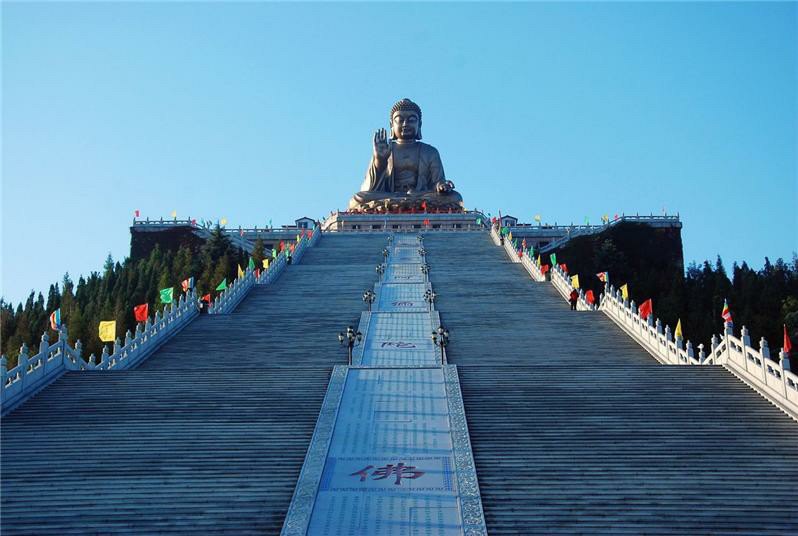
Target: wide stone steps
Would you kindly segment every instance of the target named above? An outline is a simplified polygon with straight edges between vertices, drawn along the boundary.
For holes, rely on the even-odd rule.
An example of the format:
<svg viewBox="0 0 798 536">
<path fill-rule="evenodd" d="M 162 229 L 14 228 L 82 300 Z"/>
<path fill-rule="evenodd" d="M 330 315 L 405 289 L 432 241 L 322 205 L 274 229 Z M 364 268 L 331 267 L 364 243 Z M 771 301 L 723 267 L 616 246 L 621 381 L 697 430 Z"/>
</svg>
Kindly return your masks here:
<svg viewBox="0 0 798 536">
<path fill-rule="evenodd" d="M 448 358 L 458 368 L 489 534 L 562 534 L 585 533 L 630 534 L 798 534 L 798 514 L 793 502 L 798 476 L 798 425 L 723 369 L 716 367 L 666 367 L 655 361 L 601 313 L 572 312 L 550 284 L 535 284 L 520 265 L 513 263 L 483 234 L 429 234 L 425 240 L 442 323 L 452 332 Z"/>
<path fill-rule="evenodd" d="M 2 534 L 106 534 L 113 533 L 274 534 L 280 531 L 316 421 L 333 364 L 346 362 L 346 353 L 338 347 L 336 335 L 348 322 L 356 324 L 362 309 L 361 292 L 373 284 L 385 235 L 326 236 L 272 286 L 256 286 L 232 315 L 200 317 L 134 371 L 68 373 L 2 421 Z"/>
</svg>

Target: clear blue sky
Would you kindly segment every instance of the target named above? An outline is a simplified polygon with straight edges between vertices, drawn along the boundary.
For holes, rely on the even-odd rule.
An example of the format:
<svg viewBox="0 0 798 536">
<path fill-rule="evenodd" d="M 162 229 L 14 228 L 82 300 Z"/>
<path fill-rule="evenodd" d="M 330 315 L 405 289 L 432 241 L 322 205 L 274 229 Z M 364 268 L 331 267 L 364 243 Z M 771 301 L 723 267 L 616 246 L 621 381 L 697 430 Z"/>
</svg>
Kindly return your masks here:
<svg viewBox="0 0 798 536">
<path fill-rule="evenodd" d="M 44 291 L 67 271 L 74 277 L 100 268 L 108 251 L 118 260 L 127 255 L 133 210 L 155 218 L 177 211 L 179 217 L 228 218 L 230 226 L 288 223 L 301 216 L 319 217 L 345 205 L 360 184 L 370 155 L 372 130 L 387 125 L 387 112 L 395 100 L 408 96 L 423 106 L 425 140 L 439 148 L 448 175 L 463 195 L 467 207 L 509 213 L 528 221 L 538 212 L 549 222 L 598 221 L 602 214 L 681 212 L 686 262 L 722 256 L 727 265 L 742 260 L 761 268 L 764 256 L 790 258 L 798 248 L 797 15 L 796 3 L 720 3 L 700 4 L 591 3 L 587 4 L 227 4 L 223 3 L 3 4 L 2 37 L 3 116 L 2 207 L 2 295 L 9 301 L 23 300 L 31 288 Z"/>
</svg>

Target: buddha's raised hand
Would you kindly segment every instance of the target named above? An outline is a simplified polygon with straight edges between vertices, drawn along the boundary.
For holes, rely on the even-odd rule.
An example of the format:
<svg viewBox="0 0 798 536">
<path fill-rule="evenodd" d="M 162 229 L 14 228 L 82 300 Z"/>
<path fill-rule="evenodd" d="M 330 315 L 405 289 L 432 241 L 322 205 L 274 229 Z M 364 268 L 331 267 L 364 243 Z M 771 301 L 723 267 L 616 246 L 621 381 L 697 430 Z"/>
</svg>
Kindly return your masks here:
<svg viewBox="0 0 798 536">
<path fill-rule="evenodd" d="M 386 160 L 390 154 L 390 143 L 388 139 L 386 130 L 383 128 L 377 130 L 374 135 L 373 141 L 374 155 L 380 160 Z"/>
</svg>

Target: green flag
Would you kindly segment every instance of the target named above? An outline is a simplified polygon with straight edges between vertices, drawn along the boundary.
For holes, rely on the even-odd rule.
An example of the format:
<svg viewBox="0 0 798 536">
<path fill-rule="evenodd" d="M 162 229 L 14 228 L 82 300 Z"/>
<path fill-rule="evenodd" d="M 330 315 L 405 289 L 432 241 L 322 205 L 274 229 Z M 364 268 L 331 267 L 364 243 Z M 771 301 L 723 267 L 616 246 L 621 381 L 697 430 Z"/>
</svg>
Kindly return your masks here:
<svg viewBox="0 0 798 536">
<path fill-rule="evenodd" d="M 551 255 L 550 253 L 550 258 L 552 265 L 557 265 L 557 258 L 556 253 L 552 253 Z"/>
<path fill-rule="evenodd" d="M 217 291 L 221 291 L 227 289 L 227 283 L 226 278 L 224 278 L 221 283 L 217 286 L 215 290 Z"/>
<path fill-rule="evenodd" d="M 255 263 L 253 258 L 251 257 L 249 258 L 248 269 L 254 270 L 255 268 Z"/>
<path fill-rule="evenodd" d="M 272 248 L 271 253 L 272 251 L 272 258 L 276 258 L 277 256 L 277 252 L 275 248 Z"/>
<path fill-rule="evenodd" d="M 167 304 L 173 302 L 173 293 L 174 289 L 170 287 L 171 288 L 160 289 L 160 299 L 161 303 Z"/>
<path fill-rule="evenodd" d="M 483 224 L 482 223 L 482 219 L 481 218 L 477 218 L 476 220 L 476 224 L 479 225 Z"/>
</svg>

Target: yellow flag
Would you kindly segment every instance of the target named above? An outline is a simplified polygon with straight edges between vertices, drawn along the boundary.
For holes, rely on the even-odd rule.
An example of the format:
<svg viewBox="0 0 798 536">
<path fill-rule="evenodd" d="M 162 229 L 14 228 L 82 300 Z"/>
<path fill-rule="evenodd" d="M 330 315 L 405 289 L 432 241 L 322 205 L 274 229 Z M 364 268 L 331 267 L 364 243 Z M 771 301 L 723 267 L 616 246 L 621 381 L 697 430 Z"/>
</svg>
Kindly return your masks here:
<svg viewBox="0 0 798 536">
<path fill-rule="evenodd" d="M 264 258 L 262 261 L 263 268 L 266 269 L 269 267 L 269 260 L 268 258 Z"/>
<path fill-rule="evenodd" d="M 508 234 L 508 238 L 511 242 L 513 239 L 512 232 L 509 232 Z"/>
<path fill-rule="evenodd" d="M 298 233 L 296 236 L 296 242 L 300 242 L 301 238 L 301 237 Z"/>
<path fill-rule="evenodd" d="M 239 278 L 244 276 L 244 272 L 240 265 L 238 267 L 238 276 Z"/>
<path fill-rule="evenodd" d="M 623 299 L 627 299 L 629 298 L 628 289 L 628 284 L 625 284 L 620 287 Z"/>
<path fill-rule="evenodd" d="M 541 216 L 540 214 L 536 214 L 534 217 L 534 219 L 536 222 L 540 222 L 541 220 Z"/>
<path fill-rule="evenodd" d="M 576 289 L 580 288 L 579 281 L 579 276 L 577 275 L 575 275 L 571 277 L 571 282 L 573 287 Z"/>
<path fill-rule="evenodd" d="M 541 265 L 541 258 L 540 253 L 537 258 L 537 266 L 540 267 Z"/>
<path fill-rule="evenodd" d="M 222 226 L 226 225 L 228 221 L 226 218 L 221 218 L 220 223 Z"/>
<path fill-rule="evenodd" d="M 173 210 L 171 214 L 172 218 L 176 218 L 177 216 L 177 212 Z"/>
<path fill-rule="evenodd" d="M 116 335 L 116 321 L 101 321 L 99 324 L 99 337 L 102 342 L 114 342 Z"/>
<path fill-rule="evenodd" d="M 681 320 L 679 319 L 676 326 L 675 332 L 674 334 L 676 338 L 683 338 L 681 322 Z"/>
</svg>

